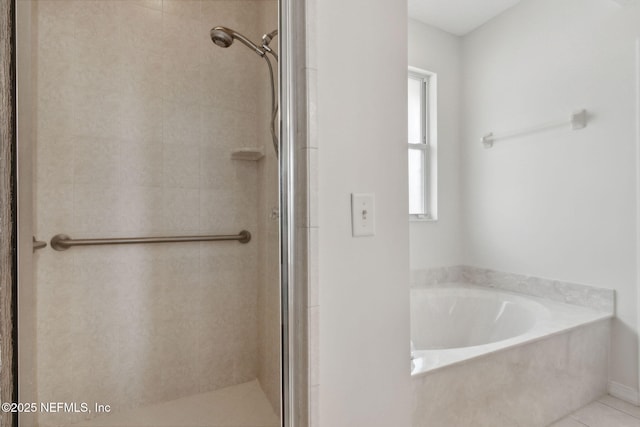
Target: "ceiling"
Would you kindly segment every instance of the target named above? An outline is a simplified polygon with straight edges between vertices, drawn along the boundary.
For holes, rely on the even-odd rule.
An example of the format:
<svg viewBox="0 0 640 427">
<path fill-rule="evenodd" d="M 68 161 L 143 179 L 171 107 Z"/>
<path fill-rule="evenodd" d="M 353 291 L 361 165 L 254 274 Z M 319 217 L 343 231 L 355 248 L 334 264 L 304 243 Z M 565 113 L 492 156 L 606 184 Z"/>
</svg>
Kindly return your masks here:
<svg viewBox="0 0 640 427">
<path fill-rule="evenodd" d="M 499 14 L 520 2 L 522 0 L 408 0 L 408 5 L 409 17 L 423 22 L 458 36 L 464 35 L 472 31 Z"/>
</svg>

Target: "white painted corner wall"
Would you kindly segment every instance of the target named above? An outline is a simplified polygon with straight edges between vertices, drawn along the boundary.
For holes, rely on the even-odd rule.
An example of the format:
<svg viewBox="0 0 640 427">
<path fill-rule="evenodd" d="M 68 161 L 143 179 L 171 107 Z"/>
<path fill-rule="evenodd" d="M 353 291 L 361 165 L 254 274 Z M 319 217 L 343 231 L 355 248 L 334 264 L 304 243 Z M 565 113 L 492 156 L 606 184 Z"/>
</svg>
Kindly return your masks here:
<svg viewBox="0 0 640 427">
<path fill-rule="evenodd" d="M 463 38 L 464 131 L 462 145 L 463 230 L 464 264 L 510 272 L 575 282 L 617 290 L 617 316 L 613 323 L 610 359 L 610 377 L 615 389 L 638 390 L 637 286 L 636 209 L 637 186 L 636 105 L 636 40 L 640 25 L 640 11 L 637 6 L 621 7 L 614 2 L 602 0 L 527 0 Z M 557 129 L 496 142 L 492 149 L 484 149 L 478 139 L 486 133 L 510 131 L 569 117 L 572 111 L 583 107 L 589 112 L 588 126 L 582 130 Z"/>
<path fill-rule="evenodd" d="M 317 3 L 317 23 L 319 198 L 320 361 L 319 416 L 321 426 L 342 427 L 362 426 L 373 427 L 406 427 L 410 426 L 409 317 L 409 250 L 407 182 L 406 119 L 407 16 L 406 3 L 392 0 L 366 1 L 323 0 Z M 351 233 L 350 196 L 352 192 L 375 193 L 375 237 L 352 238 Z"/>
<path fill-rule="evenodd" d="M 640 187 L 640 54 L 636 45 L 640 32 L 640 11 L 637 2 L 623 6 L 608 0 L 527 0 L 464 37 L 457 37 L 417 21 L 409 20 L 409 64 L 439 73 L 438 114 L 439 195 L 440 213 L 438 222 L 411 223 L 411 269 L 418 269 L 463 264 L 516 273 L 570 281 L 617 290 L 617 318 L 613 321 L 610 363 L 610 392 L 630 402 L 638 402 L 638 344 L 640 268 L 638 264 Z M 489 132 L 503 132 L 566 118 L 576 109 L 587 108 L 590 116 L 587 128 L 581 131 L 557 130 L 496 142 L 493 149 L 483 149 L 479 138 Z"/>
</svg>

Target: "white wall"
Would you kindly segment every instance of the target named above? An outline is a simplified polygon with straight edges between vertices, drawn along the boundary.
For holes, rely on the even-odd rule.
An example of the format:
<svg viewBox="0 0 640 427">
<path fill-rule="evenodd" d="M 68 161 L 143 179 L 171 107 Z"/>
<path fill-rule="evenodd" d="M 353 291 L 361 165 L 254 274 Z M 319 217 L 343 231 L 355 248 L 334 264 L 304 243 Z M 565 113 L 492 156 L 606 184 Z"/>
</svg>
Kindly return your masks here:
<svg viewBox="0 0 640 427">
<path fill-rule="evenodd" d="M 392 0 L 366 1 L 325 0 L 317 4 L 317 37 L 319 166 L 320 390 L 319 418 L 322 426 L 341 427 L 363 426 L 402 427 L 410 425 L 409 322 L 409 249 L 407 207 L 406 99 L 407 35 L 407 3 Z M 351 238 L 350 192 L 373 192 L 376 198 L 376 237 Z"/>
<path fill-rule="evenodd" d="M 437 74 L 437 136 L 438 188 L 438 221 L 415 221 L 410 224 L 410 240 L 411 268 L 415 270 L 459 264 L 461 255 L 460 169 L 459 150 L 461 127 L 460 96 L 460 84 L 461 42 L 460 38 L 415 20 L 409 18 L 408 57 L 409 65 L 433 72 Z"/>
<path fill-rule="evenodd" d="M 527 0 L 464 38 L 463 47 L 464 138 L 462 145 L 462 160 L 465 264 L 610 288 L 617 290 L 617 318 L 614 322 L 610 366 L 611 380 L 637 390 L 636 237 L 636 81 L 635 44 L 640 21 L 639 8 L 622 8 L 616 2 L 604 0 Z M 491 150 L 484 150 L 478 139 L 486 133 L 512 130 L 567 117 L 576 108 L 586 108 L 592 117 L 586 129 L 574 132 L 560 129 L 497 142 Z"/>
</svg>

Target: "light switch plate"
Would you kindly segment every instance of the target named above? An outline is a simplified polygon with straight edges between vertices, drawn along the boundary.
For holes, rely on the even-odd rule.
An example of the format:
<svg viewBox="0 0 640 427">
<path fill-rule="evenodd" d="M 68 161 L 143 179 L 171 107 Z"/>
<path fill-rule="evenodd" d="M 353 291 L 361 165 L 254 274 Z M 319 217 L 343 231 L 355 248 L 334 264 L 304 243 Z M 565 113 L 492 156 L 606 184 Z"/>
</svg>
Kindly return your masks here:
<svg viewBox="0 0 640 427">
<path fill-rule="evenodd" d="M 375 198 L 373 193 L 352 193 L 351 198 L 352 224 L 352 233 L 353 237 L 375 236 Z"/>
</svg>

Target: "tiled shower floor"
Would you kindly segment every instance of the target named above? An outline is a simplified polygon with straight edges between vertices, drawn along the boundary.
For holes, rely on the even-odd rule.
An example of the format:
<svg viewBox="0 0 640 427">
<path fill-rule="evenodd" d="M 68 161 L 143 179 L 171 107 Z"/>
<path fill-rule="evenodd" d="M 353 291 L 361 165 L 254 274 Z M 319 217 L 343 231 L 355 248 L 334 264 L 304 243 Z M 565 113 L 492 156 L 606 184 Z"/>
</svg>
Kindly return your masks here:
<svg viewBox="0 0 640 427">
<path fill-rule="evenodd" d="M 257 380 L 206 393 L 196 395 L 148 406 L 116 414 L 99 417 L 76 425 L 90 427 L 276 427 L 280 425 L 279 421 Z"/>
</svg>

